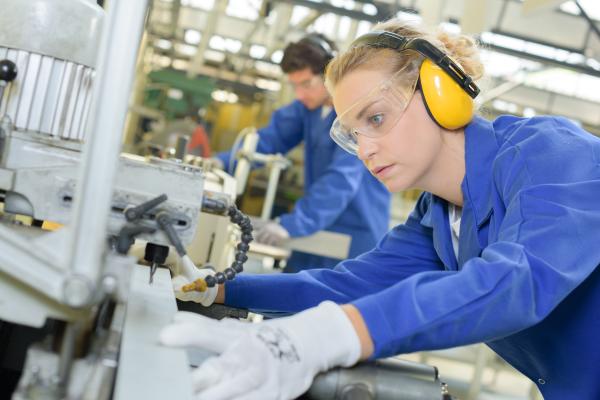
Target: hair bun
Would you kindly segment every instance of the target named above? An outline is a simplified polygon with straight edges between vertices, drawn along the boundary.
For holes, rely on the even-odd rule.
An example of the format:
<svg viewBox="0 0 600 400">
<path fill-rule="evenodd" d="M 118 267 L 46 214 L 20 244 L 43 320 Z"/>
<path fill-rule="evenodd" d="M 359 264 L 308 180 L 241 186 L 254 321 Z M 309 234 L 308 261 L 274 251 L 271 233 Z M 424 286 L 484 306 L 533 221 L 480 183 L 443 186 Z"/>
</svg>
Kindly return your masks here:
<svg viewBox="0 0 600 400">
<path fill-rule="evenodd" d="M 484 67 L 480 59 L 480 52 L 474 39 L 468 36 L 460 34 L 451 34 L 445 31 L 439 30 L 435 36 L 449 56 L 461 66 L 469 76 L 475 80 L 477 80 L 483 76 L 484 72 Z"/>
</svg>

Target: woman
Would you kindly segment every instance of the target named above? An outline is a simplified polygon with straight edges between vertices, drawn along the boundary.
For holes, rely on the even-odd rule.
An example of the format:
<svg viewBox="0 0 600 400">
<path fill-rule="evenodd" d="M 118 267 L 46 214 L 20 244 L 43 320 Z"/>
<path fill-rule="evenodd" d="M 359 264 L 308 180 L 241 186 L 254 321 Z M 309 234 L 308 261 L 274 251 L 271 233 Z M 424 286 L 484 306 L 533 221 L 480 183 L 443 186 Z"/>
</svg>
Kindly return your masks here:
<svg viewBox="0 0 600 400">
<path fill-rule="evenodd" d="M 474 42 L 463 36 L 451 36 L 444 33 L 430 34 L 393 20 L 373 28 L 376 32 L 357 39 L 348 51 L 336 57 L 328 67 L 327 80 L 338 116 L 330 133 L 343 148 L 356 154 L 370 171 L 393 192 L 417 187 L 424 191 L 408 220 L 388 233 L 372 251 L 339 264 L 334 270 L 314 270 L 288 276 L 241 276 L 219 288 L 198 295 L 205 305 L 214 300 L 257 310 L 304 311 L 296 315 L 249 326 L 236 321 L 218 322 L 187 314 L 178 315 L 174 324 L 162 331 L 161 342 L 171 345 L 198 345 L 223 354 L 203 364 L 194 374 L 198 398 L 293 398 L 308 388 L 315 374 L 336 365 L 349 366 L 360 360 L 483 342 L 536 383 L 546 399 L 600 399 L 600 347 L 596 344 L 600 329 L 600 248 L 600 141 L 562 117 L 519 118 L 505 115 L 491 122 L 472 114 L 472 100 L 479 90 L 473 82 L 483 71 Z"/>
</svg>

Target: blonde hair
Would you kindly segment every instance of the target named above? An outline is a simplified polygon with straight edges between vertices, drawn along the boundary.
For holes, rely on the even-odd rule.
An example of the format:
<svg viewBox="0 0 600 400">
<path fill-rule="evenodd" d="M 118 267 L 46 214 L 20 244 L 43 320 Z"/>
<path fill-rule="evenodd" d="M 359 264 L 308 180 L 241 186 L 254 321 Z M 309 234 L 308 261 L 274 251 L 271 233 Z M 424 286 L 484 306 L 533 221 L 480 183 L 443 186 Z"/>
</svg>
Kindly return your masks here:
<svg viewBox="0 0 600 400">
<path fill-rule="evenodd" d="M 425 39 L 447 54 L 464 69 L 467 74 L 474 80 L 480 79 L 484 73 L 484 68 L 479 56 L 479 50 L 474 39 L 465 35 L 456 35 L 440 30 L 430 33 L 419 27 L 396 19 L 392 19 L 376 25 L 371 30 L 376 31 L 385 31 L 392 32 L 407 38 L 420 38 Z M 328 65 L 326 71 L 326 84 L 330 92 L 345 75 L 360 68 L 377 69 L 384 65 L 392 74 L 410 63 L 418 61 L 422 56 L 414 51 L 399 52 L 394 50 L 369 47 L 365 46 L 357 46 L 337 55 Z"/>
</svg>

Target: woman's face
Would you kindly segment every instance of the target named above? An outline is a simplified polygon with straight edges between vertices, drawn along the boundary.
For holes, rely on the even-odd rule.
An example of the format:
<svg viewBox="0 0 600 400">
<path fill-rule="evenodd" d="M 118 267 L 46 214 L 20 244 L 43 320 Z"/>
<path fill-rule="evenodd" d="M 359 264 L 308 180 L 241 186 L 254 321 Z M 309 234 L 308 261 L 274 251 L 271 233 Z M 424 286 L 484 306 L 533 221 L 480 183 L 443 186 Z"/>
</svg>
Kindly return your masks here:
<svg viewBox="0 0 600 400">
<path fill-rule="evenodd" d="M 358 131 L 357 140 L 358 146 L 357 155 L 373 175 L 385 185 L 389 191 L 394 192 L 415 188 L 421 188 L 425 186 L 442 145 L 441 130 L 429 116 L 419 93 L 410 91 L 411 82 L 406 83 L 407 91 L 403 89 L 405 100 L 381 101 L 373 93 L 373 89 L 390 79 L 391 74 L 384 70 L 360 69 L 347 74 L 333 89 L 333 102 L 337 113 L 343 124 L 353 128 L 355 123 Z M 388 125 L 380 132 L 381 136 L 373 137 L 360 134 L 361 130 L 366 132 L 377 133 L 377 129 L 370 130 L 368 126 L 381 126 L 386 117 Z M 391 103 L 399 110 L 406 104 L 406 109 L 391 120 L 388 116 Z M 394 79 L 394 85 L 404 85 L 403 79 Z M 401 96 L 387 96 L 396 99 Z M 364 98 L 372 99 L 365 103 Z"/>
</svg>

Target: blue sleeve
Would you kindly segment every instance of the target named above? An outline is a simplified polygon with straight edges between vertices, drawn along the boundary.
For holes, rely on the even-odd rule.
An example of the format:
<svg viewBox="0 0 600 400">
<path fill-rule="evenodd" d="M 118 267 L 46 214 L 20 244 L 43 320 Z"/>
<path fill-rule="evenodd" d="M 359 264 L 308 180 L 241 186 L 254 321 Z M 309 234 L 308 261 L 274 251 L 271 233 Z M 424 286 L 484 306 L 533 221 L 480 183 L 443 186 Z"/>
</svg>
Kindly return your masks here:
<svg viewBox="0 0 600 400">
<path fill-rule="evenodd" d="M 258 130 L 259 140 L 257 147 L 257 152 L 265 154 L 286 153 L 301 142 L 303 139 L 304 114 L 306 110 L 302 104 L 297 100 L 273 112 L 269 125 Z M 231 151 L 217 153 L 217 156 L 224 164 L 226 168 L 230 165 Z M 227 171 L 231 173 L 234 171 Z"/>
<path fill-rule="evenodd" d="M 280 216 L 280 223 L 293 237 L 310 235 L 331 225 L 347 207 L 356 195 L 364 176 L 368 172 L 364 165 L 353 155 L 336 146 L 334 155 L 331 162 L 324 172 L 310 187 L 303 197 L 296 202 L 293 212 Z"/>
<path fill-rule="evenodd" d="M 229 173 L 233 173 L 233 171 L 229 171 L 229 165 L 231 157 L 231 154 L 232 150 L 230 150 L 226 151 L 220 152 L 215 155 L 217 158 L 221 160 L 224 166 L 224 170 Z"/>
<path fill-rule="evenodd" d="M 505 214 L 499 227 L 497 240 L 483 250 L 482 255 L 466 262 L 460 271 L 428 272 L 414 275 L 381 292 L 358 299 L 353 304 L 360 310 L 375 344 L 375 357 L 424 350 L 444 348 L 498 339 L 532 326 L 542 320 L 599 265 L 600 259 L 598 245 L 600 238 L 600 208 L 597 196 L 600 192 L 599 145 L 568 140 L 569 152 L 565 146 L 548 146 L 537 133 L 532 133 L 521 145 L 508 147 L 496 160 L 494 171 L 494 183 L 505 205 Z"/>
<path fill-rule="evenodd" d="M 427 206 L 426 196 L 422 196 L 415 209 L 405 224 L 396 227 L 386 235 L 382 239 L 373 250 L 354 259 L 343 261 L 333 269 L 312 269 L 293 274 L 250 275 L 241 274 L 232 281 L 226 283 L 226 304 L 256 310 L 269 311 L 296 312 L 316 305 L 325 300 L 331 300 L 341 304 L 350 302 L 364 296 L 379 292 L 415 274 L 426 271 L 441 271 L 444 267 L 433 246 L 431 229 L 419 224 Z"/>
</svg>

